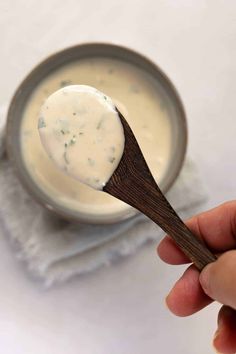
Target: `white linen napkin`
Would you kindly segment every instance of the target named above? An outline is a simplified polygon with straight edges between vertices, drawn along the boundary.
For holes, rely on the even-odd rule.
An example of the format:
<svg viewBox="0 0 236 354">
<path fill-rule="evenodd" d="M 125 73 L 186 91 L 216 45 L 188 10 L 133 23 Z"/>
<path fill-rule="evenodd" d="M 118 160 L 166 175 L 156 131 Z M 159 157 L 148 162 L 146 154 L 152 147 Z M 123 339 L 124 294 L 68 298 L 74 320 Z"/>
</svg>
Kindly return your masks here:
<svg viewBox="0 0 236 354">
<path fill-rule="evenodd" d="M 3 127 L 5 126 L 6 108 L 1 107 L 0 114 L 0 148 L 0 234 L 3 234 L 14 243 L 13 250 L 20 259 L 24 261 L 31 273 L 40 278 L 48 286 L 54 283 L 64 281 L 75 275 L 86 273 L 104 265 L 108 265 L 118 257 L 130 255 L 139 247 L 148 241 L 152 240 L 159 241 L 163 234 L 162 230 L 150 220 L 141 214 L 132 219 L 113 225 L 86 225 L 70 223 L 55 216 L 34 201 L 28 193 L 24 190 L 16 177 L 9 161 L 3 155 Z M 206 199 L 206 193 L 194 164 L 191 160 L 187 159 L 177 180 L 167 195 L 168 200 L 183 218 L 189 217 L 199 210 Z"/>
</svg>

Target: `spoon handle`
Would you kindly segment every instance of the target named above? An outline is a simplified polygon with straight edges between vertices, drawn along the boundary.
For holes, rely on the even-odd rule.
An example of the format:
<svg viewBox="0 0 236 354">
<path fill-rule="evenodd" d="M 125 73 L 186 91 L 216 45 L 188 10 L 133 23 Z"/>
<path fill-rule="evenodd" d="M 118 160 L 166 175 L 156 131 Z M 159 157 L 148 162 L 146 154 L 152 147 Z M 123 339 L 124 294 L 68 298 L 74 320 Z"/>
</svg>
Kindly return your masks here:
<svg viewBox="0 0 236 354">
<path fill-rule="evenodd" d="M 180 218 L 162 193 L 155 181 L 143 156 L 142 152 L 132 131 L 122 114 L 117 109 L 124 129 L 125 141 L 123 156 L 120 163 L 103 190 L 137 209 L 154 221 L 157 224 L 170 236 L 171 236 L 184 253 L 195 265 L 201 271 L 207 264 L 216 260 L 216 258 L 202 241 L 193 234 Z"/>
<path fill-rule="evenodd" d="M 120 199 L 136 208 L 151 219 L 163 229 L 167 234 L 173 238 L 175 242 L 181 249 L 184 253 L 195 265 L 201 271 L 207 264 L 216 260 L 216 257 L 211 253 L 203 242 L 193 234 L 176 213 L 159 188 L 154 180 L 150 184 L 150 180 L 139 178 L 140 179 L 133 178 L 132 181 L 129 179 L 130 188 L 124 185 L 119 188 L 119 184 L 116 184 L 117 189 L 116 193 L 113 185 L 112 194 Z M 139 203 L 141 199 L 142 203 Z"/>
</svg>

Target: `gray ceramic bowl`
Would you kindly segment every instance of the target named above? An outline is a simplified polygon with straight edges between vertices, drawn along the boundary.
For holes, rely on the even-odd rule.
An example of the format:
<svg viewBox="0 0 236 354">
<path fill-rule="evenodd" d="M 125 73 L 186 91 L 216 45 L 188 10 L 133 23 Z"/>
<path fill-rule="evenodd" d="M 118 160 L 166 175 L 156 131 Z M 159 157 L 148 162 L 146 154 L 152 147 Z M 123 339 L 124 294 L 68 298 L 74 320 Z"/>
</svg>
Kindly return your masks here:
<svg viewBox="0 0 236 354">
<path fill-rule="evenodd" d="M 138 212 L 131 208 L 125 215 L 115 215 L 107 217 L 97 218 L 87 214 L 86 215 L 63 207 L 43 192 L 32 178 L 25 166 L 21 153 L 20 129 L 23 112 L 33 90 L 49 73 L 65 64 L 82 58 L 103 57 L 121 59 L 140 67 L 152 75 L 153 78 L 158 81 L 168 98 L 171 113 L 170 116 L 173 137 L 172 144 L 172 152 L 168 170 L 164 177 L 158 184 L 164 193 L 168 190 L 175 180 L 182 166 L 185 154 L 187 142 L 187 132 L 185 112 L 180 98 L 176 90 L 171 82 L 158 66 L 142 55 L 130 49 L 116 45 L 101 43 L 89 43 L 79 45 L 65 49 L 51 56 L 42 62 L 34 69 L 29 74 L 20 85 L 13 96 L 8 113 L 7 128 L 7 148 L 8 154 L 14 165 L 18 176 L 23 185 L 34 198 L 45 207 L 66 219 L 79 222 L 92 223 L 115 223 L 133 216 Z"/>
</svg>

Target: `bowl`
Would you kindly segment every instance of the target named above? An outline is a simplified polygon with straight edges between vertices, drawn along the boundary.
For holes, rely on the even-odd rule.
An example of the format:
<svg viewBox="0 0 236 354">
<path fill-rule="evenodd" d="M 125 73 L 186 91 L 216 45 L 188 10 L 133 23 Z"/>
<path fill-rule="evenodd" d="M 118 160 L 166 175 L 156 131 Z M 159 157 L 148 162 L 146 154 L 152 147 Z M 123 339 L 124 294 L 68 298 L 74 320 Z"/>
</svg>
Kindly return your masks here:
<svg viewBox="0 0 236 354">
<path fill-rule="evenodd" d="M 137 211 L 130 207 L 120 212 L 116 212 L 102 215 L 98 215 L 87 210 L 86 212 L 69 207 L 58 202 L 58 200 L 47 193 L 33 177 L 26 165 L 22 151 L 22 139 L 20 134 L 24 113 L 28 104 L 32 98 L 32 95 L 38 86 L 55 71 L 70 63 L 74 63 L 80 60 L 89 60 L 96 58 L 100 58 L 115 59 L 132 65 L 148 73 L 157 84 L 168 102 L 168 115 L 170 120 L 171 132 L 171 151 L 168 166 L 163 177 L 159 182 L 159 186 L 165 194 L 176 179 L 181 169 L 185 155 L 187 143 L 187 130 L 186 117 L 182 102 L 173 84 L 160 68 L 149 59 L 133 50 L 117 45 L 106 43 L 87 43 L 70 47 L 52 55 L 35 67 L 22 82 L 17 89 L 10 103 L 7 119 L 7 149 L 8 155 L 14 166 L 20 181 L 33 198 L 47 209 L 68 220 L 79 222 L 97 224 L 116 223 L 136 215 Z"/>
</svg>

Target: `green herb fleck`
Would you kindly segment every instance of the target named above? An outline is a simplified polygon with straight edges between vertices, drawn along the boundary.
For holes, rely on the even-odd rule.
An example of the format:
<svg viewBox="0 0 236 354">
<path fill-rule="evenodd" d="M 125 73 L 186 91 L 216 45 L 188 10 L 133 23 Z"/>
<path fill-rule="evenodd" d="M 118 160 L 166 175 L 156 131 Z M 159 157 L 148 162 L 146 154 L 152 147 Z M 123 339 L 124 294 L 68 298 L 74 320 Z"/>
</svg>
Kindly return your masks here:
<svg viewBox="0 0 236 354">
<path fill-rule="evenodd" d="M 42 128 L 46 127 L 46 124 L 43 117 L 39 117 L 38 126 L 39 129 Z"/>
<path fill-rule="evenodd" d="M 60 130 L 61 134 L 66 135 L 64 134 L 69 134 L 70 132 L 70 131 L 63 128 L 63 129 Z"/>
<path fill-rule="evenodd" d="M 84 133 L 83 132 L 79 132 L 79 135 L 83 135 Z"/>
<path fill-rule="evenodd" d="M 111 68 L 109 68 L 108 71 L 109 74 L 111 74 L 115 71 Z"/>
<path fill-rule="evenodd" d="M 76 137 L 77 136 L 73 135 L 73 138 L 70 140 L 69 145 L 74 145 L 76 142 Z"/>
<path fill-rule="evenodd" d="M 73 112 L 74 117 L 76 114 L 76 112 Z"/>
<path fill-rule="evenodd" d="M 112 156 L 108 157 L 108 161 L 111 163 L 113 163 L 115 161 L 115 157 L 110 157 Z"/>
<path fill-rule="evenodd" d="M 94 166 L 95 165 L 95 161 L 93 159 L 89 158 L 88 157 L 88 162 L 90 166 Z"/>
<path fill-rule="evenodd" d="M 110 149 L 110 151 L 114 153 L 115 151 L 115 146 L 111 146 Z"/>
<path fill-rule="evenodd" d="M 98 123 L 96 128 L 98 131 L 101 127 L 104 120 L 103 117 Z"/>
<path fill-rule="evenodd" d="M 67 155 L 67 151 L 64 151 L 63 157 L 66 164 L 69 164 L 69 161 Z"/>
<path fill-rule="evenodd" d="M 105 96 L 103 96 L 105 100 L 109 99 L 106 97 L 108 96 L 103 95 Z"/>
<path fill-rule="evenodd" d="M 72 84 L 72 81 L 70 80 L 62 80 L 60 83 L 60 87 L 63 88 L 64 87 Z"/>
<path fill-rule="evenodd" d="M 64 144 L 65 148 L 69 148 L 67 147 L 74 145 L 76 142 L 76 135 L 73 135 L 72 139 L 69 140 L 69 142 L 67 142 Z"/>
</svg>

